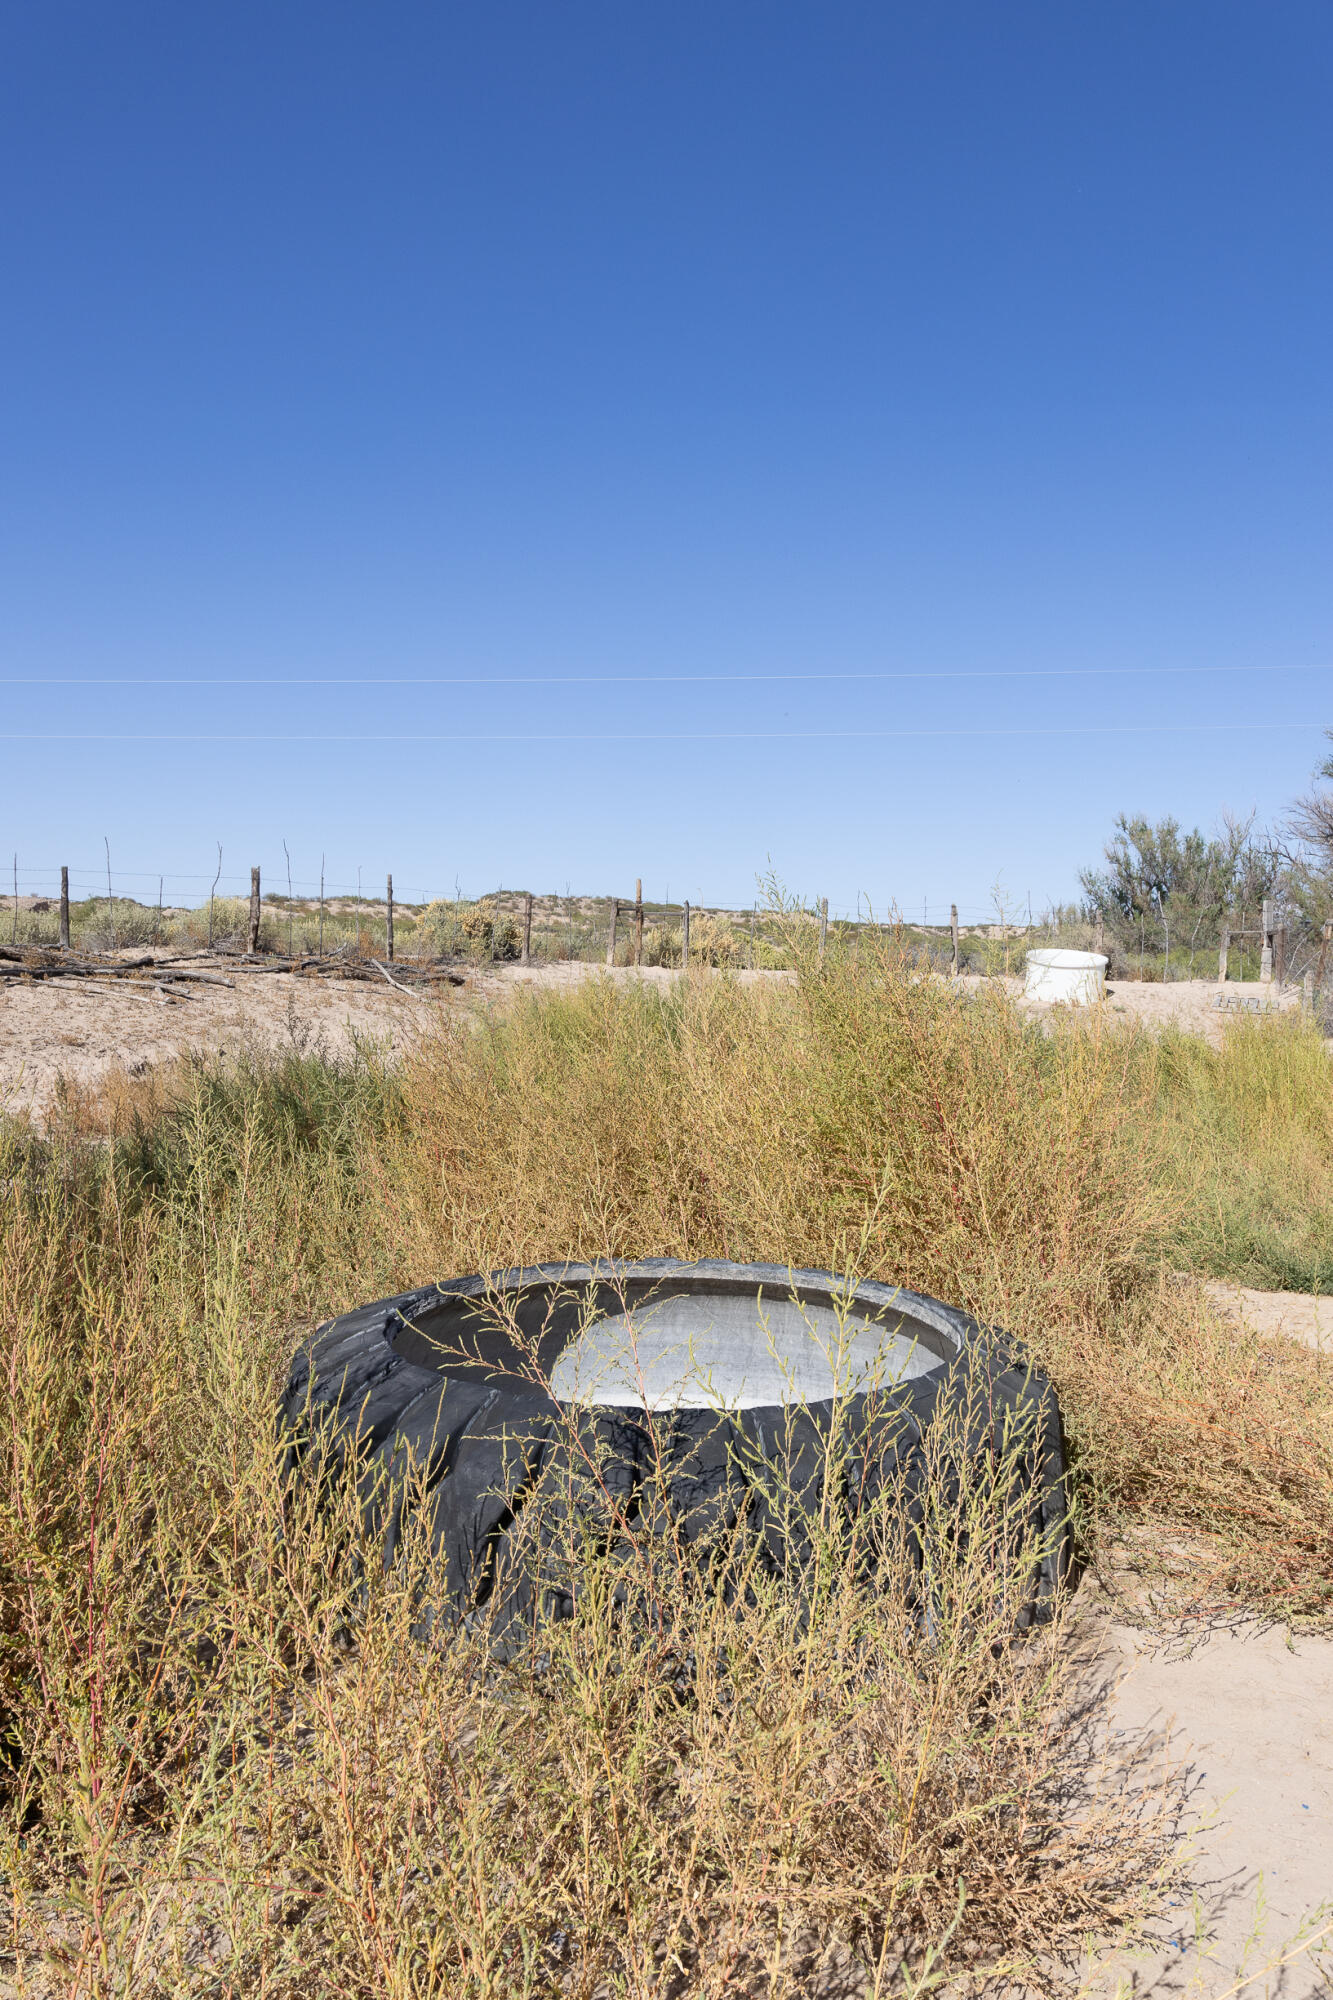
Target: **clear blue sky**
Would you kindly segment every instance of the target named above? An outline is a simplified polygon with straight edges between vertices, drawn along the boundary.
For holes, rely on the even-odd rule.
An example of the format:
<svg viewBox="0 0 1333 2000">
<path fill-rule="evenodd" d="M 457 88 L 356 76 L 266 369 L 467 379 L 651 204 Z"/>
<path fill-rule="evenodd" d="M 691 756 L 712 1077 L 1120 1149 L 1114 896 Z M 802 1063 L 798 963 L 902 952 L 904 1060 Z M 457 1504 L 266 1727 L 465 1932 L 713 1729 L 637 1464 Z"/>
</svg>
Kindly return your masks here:
<svg viewBox="0 0 1333 2000">
<path fill-rule="evenodd" d="M 616 5 L 44 4 L 8 7 L 0 29 L 0 639 L 3 869 L 45 888 L 62 860 L 91 879 L 108 840 L 121 887 L 203 893 L 220 839 L 231 880 L 259 860 L 276 887 L 286 838 L 298 882 L 395 879 L 403 896 L 511 885 L 746 901 L 767 862 L 806 895 L 980 912 L 998 875 L 1014 899 L 1067 896 L 1121 807 L 1210 823 L 1224 805 L 1273 817 L 1308 778 L 1333 715 L 1333 13 L 1326 1 L 971 5 Z"/>
</svg>

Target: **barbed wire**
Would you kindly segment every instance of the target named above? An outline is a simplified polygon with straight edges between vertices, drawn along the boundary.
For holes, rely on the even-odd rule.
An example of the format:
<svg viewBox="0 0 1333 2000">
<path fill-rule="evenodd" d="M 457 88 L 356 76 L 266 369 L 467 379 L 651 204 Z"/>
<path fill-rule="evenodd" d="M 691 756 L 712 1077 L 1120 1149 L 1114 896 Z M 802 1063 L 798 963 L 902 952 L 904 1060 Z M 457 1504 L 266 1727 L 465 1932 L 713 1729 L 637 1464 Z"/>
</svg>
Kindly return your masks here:
<svg viewBox="0 0 1333 2000">
<path fill-rule="evenodd" d="M 1226 673 L 1330 672 L 1327 663 L 1246 662 L 1208 666 L 1115 664 L 1095 667 L 1048 667 L 777 670 L 702 674 L 680 673 L 511 675 L 351 675 L 159 676 L 110 674 L 79 676 L 49 675 L 0 675 L 0 685 L 194 687 L 365 687 L 641 685 L 806 684 L 973 679 L 1070 679 L 1111 677 L 1197 676 Z"/>
<path fill-rule="evenodd" d="M 953 906 L 962 925 L 1007 923 L 1013 929 L 1026 923 L 1027 900 L 1003 913 L 994 905 L 944 904 L 927 898 L 919 921 L 912 901 L 873 906 L 864 898 L 855 906 L 827 904 L 829 922 L 903 924 L 909 927 L 947 928 Z M 206 907 L 208 900 L 194 885 L 214 884 L 212 873 L 111 868 L 112 895 L 154 908 L 158 897 L 130 896 L 125 885 L 162 884 L 164 907 Z M 59 902 L 60 867 L 23 864 L 0 879 L 0 913 L 12 902 L 16 878 L 19 898 Z M 623 910 L 633 906 L 633 896 L 556 890 L 534 891 L 501 885 L 478 892 L 484 896 L 518 898 L 530 893 L 543 903 L 607 906 L 616 899 Z M 107 900 L 106 866 L 69 866 L 70 902 Z M 325 903 L 352 903 L 367 910 L 384 911 L 387 897 L 362 885 L 325 880 L 322 892 Z M 405 909 L 422 907 L 433 901 L 467 903 L 479 899 L 452 889 L 421 891 L 417 885 L 401 885 L 395 880 L 394 903 Z M 692 907 L 745 914 L 753 909 L 757 922 L 778 914 L 767 904 L 755 899 L 748 903 L 720 898 L 690 902 Z M 243 874 L 223 874 L 217 881 L 216 900 L 247 901 L 250 893 L 249 869 Z M 321 892 L 317 878 L 292 877 L 293 901 L 315 905 Z M 645 910 L 680 911 L 684 899 L 644 895 Z M 265 908 L 286 906 L 286 888 L 263 890 Z M 167 893 L 187 884 L 192 886 L 182 895 Z M 803 906 L 817 914 L 819 898 Z M 1040 915 L 1034 903 L 1033 922 Z"/>
</svg>

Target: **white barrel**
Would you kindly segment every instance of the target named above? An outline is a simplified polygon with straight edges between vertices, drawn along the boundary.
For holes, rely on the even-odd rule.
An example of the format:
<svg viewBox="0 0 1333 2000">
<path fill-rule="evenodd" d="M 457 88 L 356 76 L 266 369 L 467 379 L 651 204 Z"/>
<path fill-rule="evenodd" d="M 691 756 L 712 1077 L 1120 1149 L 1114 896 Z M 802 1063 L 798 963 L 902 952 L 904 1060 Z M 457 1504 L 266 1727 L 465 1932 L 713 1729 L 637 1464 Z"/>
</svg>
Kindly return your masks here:
<svg viewBox="0 0 1333 2000">
<path fill-rule="evenodd" d="M 1105 955 L 1051 948 L 1031 951 L 1026 954 L 1025 998 L 1043 1002 L 1062 1002 L 1075 1005 L 1092 1005 L 1104 998 L 1108 959 Z"/>
</svg>

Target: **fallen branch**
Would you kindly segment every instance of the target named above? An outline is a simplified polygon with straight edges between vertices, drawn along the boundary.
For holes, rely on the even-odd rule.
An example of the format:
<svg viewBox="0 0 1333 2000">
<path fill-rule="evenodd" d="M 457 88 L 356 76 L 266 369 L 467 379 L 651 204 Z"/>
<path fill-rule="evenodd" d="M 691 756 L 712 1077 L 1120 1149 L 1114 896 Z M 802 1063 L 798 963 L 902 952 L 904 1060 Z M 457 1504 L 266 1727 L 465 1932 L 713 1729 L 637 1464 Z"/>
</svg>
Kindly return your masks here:
<svg viewBox="0 0 1333 2000">
<path fill-rule="evenodd" d="M 82 979 L 71 989 L 80 995 L 89 994 L 95 997 L 135 997 L 155 1001 L 162 1005 L 185 1004 L 190 996 L 184 994 L 169 995 L 165 988 L 155 984 L 151 986 L 142 981 L 102 985 L 88 979 Z"/>
<path fill-rule="evenodd" d="M 163 970 L 159 968 L 157 974 L 158 979 L 173 982 L 184 981 L 209 984 L 235 990 L 235 982 L 219 974 L 190 970 Z"/>
<path fill-rule="evenodd" d="M 393 977 L 382 963 L 377 960 L 372 959 L 368 962 L 376 968 L 394 989 L 402 992 L 420 1001 L 424 1001 L 426 997 Z"/>
</svg>

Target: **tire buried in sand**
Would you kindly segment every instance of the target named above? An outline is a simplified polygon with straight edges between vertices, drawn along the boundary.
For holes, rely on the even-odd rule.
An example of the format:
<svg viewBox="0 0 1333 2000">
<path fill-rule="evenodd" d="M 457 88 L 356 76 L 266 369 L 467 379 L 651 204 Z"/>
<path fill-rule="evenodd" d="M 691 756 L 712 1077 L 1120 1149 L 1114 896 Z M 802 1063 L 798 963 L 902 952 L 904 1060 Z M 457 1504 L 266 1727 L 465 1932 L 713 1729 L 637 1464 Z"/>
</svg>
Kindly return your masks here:
<svg viewBox="0 0 1333 2000">
<path fill-rule="evenodd" d="M 1004 1336 L 940 1301 L 876 1282 L 848 1286 L 829 1273 L 723 1262 L 651 1259 L 532 1267 L 452 1280 L 371 1304 L 321 1326 L 295 1355 L 280 1414 L 289 1474 L 334 1478 L 354 1460 L 365 1525 L 393 1562 L 407 1505 L 424 1508 L 443 1581 L 422 1623 L 486 1610 L 494 1635 L 572 1610 L 575 1582 L 559 1555 L 590 1534 L 602 1547 L 666 1524 L 675 1546 L 704 1552 L 750 1532 L 752 1561 L 801 1587 L 816 1522 L 834 1501 L 841 1524 L 878 1520 L 878 1529 L 855 1542 L 870 1574 L 886 1517 L 898 1525 L 922 1616 L 931 1616 L 931 1536 L 940 1534 L 940 1492 L 964 1495 L 978 1467 L 1006 1465 L 1004 1546 L 1024 1545 L 1021 1602 L 1004 1586 L 1015 1629 L 1046 1616 L 1071 1560 L 1062 1432 L 1052 1387 Z M 966 1504 L 959 1499 L 956 1538 L 966 1538 Z"/>
</svg>

